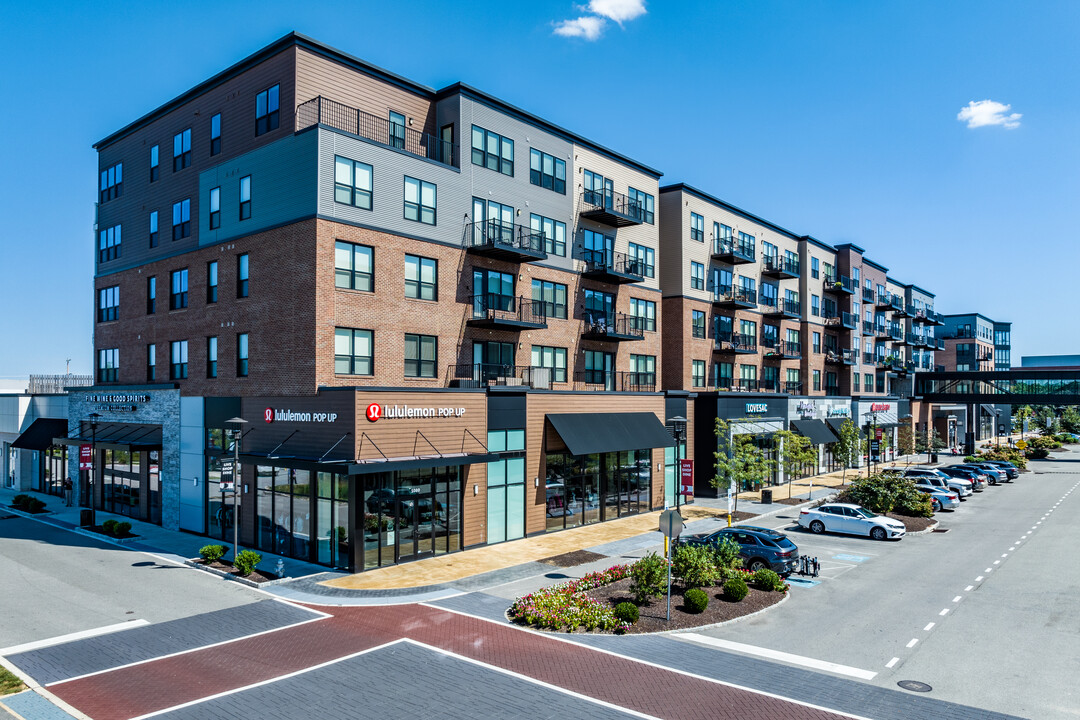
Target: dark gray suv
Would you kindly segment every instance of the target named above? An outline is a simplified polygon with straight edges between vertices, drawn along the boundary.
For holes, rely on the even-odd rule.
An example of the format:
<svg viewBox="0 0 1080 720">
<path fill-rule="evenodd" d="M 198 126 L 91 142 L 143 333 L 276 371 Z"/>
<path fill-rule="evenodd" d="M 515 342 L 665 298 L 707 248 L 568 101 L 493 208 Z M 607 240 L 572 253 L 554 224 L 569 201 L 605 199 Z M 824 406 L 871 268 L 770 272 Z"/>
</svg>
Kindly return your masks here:
<svg viewBox="0 0 1080 720">
<path fill-rule="evenodd" d="M 785 577 L 798 568 L 799 554 L 797 546 L 784 534 L 771 529 L 751 526 L 737 526 L 718 530 L 709 534 L 696 535 L 679 538 L 678 544 L 706 546 L 717 546 L 726 536 L 739 545 L 744 568 L 754 571 L 764 568 L 770 569 Z"/>
</svg>

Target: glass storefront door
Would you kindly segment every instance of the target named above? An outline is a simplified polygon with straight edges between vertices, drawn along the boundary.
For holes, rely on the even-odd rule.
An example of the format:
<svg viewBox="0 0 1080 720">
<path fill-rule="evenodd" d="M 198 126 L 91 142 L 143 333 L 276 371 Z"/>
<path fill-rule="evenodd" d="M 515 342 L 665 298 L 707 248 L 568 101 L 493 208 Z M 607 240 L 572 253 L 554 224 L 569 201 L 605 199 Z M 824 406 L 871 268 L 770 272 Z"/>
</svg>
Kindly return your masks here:
<svg viewBox="0 0 1080 720">
<path fill-rule="evenodd" d="M 547 531 L 563 529 L 612 519 L 649 510 L 651 506 L 652 474 L 650 449 L 574 456 L 561 453 L 548 453 L 546 459 Z"/>
<path fill-rule="evenodd" d="M 460 466 L 379 473 L 361 477 L 356 480 L 363 483 L 363 510 L 364 568 L 368 569 L 461 550 L 461 509 L 462 475 Z"/>
</svg>

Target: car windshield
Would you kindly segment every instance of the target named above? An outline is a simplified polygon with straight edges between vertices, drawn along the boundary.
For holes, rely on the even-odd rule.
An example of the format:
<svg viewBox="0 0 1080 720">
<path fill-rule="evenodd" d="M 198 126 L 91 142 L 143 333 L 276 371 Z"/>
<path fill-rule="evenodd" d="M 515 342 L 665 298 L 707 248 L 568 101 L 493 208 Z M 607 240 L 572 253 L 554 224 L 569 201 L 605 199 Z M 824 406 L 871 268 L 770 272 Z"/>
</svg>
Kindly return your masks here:
<svg viewBox="0 0 1080 720">
<path fill-rule="evenodd" d="M 855 512 L 867 518 L 873 518 L 878 517 L 876 514 L 866 509 L 861 507 L 855 508 Z"/>
</svg>

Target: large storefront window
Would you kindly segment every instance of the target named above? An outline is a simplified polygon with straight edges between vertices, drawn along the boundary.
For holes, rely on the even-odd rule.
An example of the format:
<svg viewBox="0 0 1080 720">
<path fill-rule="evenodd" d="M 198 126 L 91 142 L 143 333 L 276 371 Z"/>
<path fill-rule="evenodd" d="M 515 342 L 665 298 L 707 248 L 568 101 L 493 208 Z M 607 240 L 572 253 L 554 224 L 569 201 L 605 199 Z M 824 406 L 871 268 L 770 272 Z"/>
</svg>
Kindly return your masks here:
<svg viewBox="0 0 1080 720">
<path fill-rule="evenodd" d="M 312 510 L 311 471 L 259 465 L 256 470 L 256 543 L 259 548 L 284 556 L 308 560 L 311 554 Z"/>
<path fill-rule="evenodd" d="M 363 475 L 363 566 L 368 569 L 461 550 L 462 519 L 461 512 L 462 480 L 461 467 L 419 469 Z"/>
<path fill-rule="evenodd" d="M 67 476 L 67 445 L 54 445 L 42 452 L 42 470 L 38 491 L 59 496 L 63 496 L 63 483 Z"/>
<path fill-rule="evenodd" d="M 546 460 L 547 530 L 559 530 L 612 519 L 650 510 L 651 479 L 651 450 L 634 450 L 574 456 L 563 453 L 548 453 Z"/>
<path fill-rule="evenodd" d="M 525 431 L 521 429 L 488 431 L 488 449 L 492 452 L 507 453 L 502 458 L 487 464 L 488 489 L 487 494 L 487 543 L 494 543 L 525 537 Z"/>
<path fill-rule="evenodd" d="M 137 520 L 161 524 L 161 496 L 159 462 L 159 451 L 145 451 L 114 449 L 100 451 L 99 456 L 102 460 L 102 492 L 101 509 L 110 512 L 125 515 Z"/>
</svg>

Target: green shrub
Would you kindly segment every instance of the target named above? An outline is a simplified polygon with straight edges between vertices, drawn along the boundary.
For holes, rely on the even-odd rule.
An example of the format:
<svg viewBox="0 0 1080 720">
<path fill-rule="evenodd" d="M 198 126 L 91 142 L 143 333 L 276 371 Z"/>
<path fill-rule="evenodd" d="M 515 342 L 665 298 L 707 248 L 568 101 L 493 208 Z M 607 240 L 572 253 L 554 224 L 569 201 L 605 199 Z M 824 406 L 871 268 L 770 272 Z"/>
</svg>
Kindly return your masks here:
<svg viewBox="0 0 1080 720">
<path fill-rule="evenodd" d="M 242 550 L 237 555 L 233 563 L 241 577 L 250 575 L 262 558 L 261 554 L 251 550 Z"/>
<path fill-rule="evenodd" d="M 884 514 L 891 512 L 918 517 L 931 517 L 932 508 L 928 497 L 915 489 L 913 480 L 891 473 L 880 473 L 853 480 L 850 487 L 844 490 L 833 502 L 857 504 L 875 513 Z"/>
<path fill-rule="evenodd" d="M 1018 469 L 1026 469 L 1026 459 L 1023 453 L 1017 449 L 1003 446 L 993 448 L 980 453 L 977 459 L 979 461 L 1007 461 L 1013 463 Z"/>
<path fill-rule="evenodd" d="M 631 583 L 630 590 L 635 600 L 639 605 L 647 603 L 651 598 L 659 597 L 665 593 L 667 588 L 667 560 L 653 553 L 649 553 L 630 568 Z"/>
<path fill-rule="evenodd" d="M 753 582 L 760 588 L 767 591 L 778 591 L 782 592 L 787 586 L 779 574 L 767 568 L 763 568 L 755 572 L 753 576 Z"/>
<path fill-rule="evenodd" d="M 713 560 L 714 565 L 717 570 L 717 578 L 726 580 L 731 577 L 736 570 L 742 567 L 741 548 L 735 541 L 725 536 L 719 544 L 712 548 Z"/>
<path fill-rule="evenodd" d="M 21 509 L 25 510 L 27 508 L 32 497 L 26 494 L 18 494 L 11 500 L 11 506 L 17 509 Z"/>
<path fill-rule="evenodd" d="M 639 618 L 639 610 L 637 606 L 629 602 L 622 602 L 617 604 L 614 610 L 614 614 L 617 619 L 628 624 L 633 624 L 637 622 Z"/>
<path fill-rule="evenodd" d="M 980 461 L 978 457 L 974 455 L 966 455 L 964 458 L 964 462 L 967 463 L 978 462 Z"/>
<path fill-rule="evenodd" d="M 1048 457 L 1049 451 L 1043 448 L 1031 448 L 1026 450 L 1026 457 L 1029 459 L 1044 459 Z"/>
<path fill-rule="evenodd" d="M 132 526 L 130 522 L 122 521 L 118 522 L 115 528 L 115 535 L 119 537 L 125 536 L 129 534 L 131 530 Z"/>
<path fill-rule="evenodd" d="M 909 479 L 898 489 L 892 512 L 906 516 L 930 518 L 933 514 L 933 505 L 930 496 L 916 489 L 913 481 Z"/>
<path fill-rule="evenodd" d="M 211 563 L 218 560 L 224 556 L 227 550 L 225 546 L 220 544 L 209 544 L 199 548 L 199 556 L 207 563 Z"/>
<path fill-rule="evenodd" d="M 117 521 L 113 519 L 108 519 L 101 523 L 101 527 L 104 532 L 110 535 L 115 534 L 115 529 L 117 525 Z"/>
<path fill-rule="evenodd" d="M 741 578 L 732 578 L 723 583 L 723 591 L 724 597 L 732 601 L 737 602 L 743 600 L 749 592 L 747 585 Z"/>
<path fill-rule="evenodd" d="M 1034 449 L 1042 449 L 1046 450 L 1057 449 L 1061 448 L 1061 443 L 1059 442 L 1051 436 L 1037 436 L 1028 441 L 1028 447 Z"/>
<path fill-rule="evenodd" d="M 1060 433 L 1054 437 L 1058 442 L 1063 444 L 1070 443 L 1076 443 L 1077 441 L 1071 434 L 1065 433 Z"/>
<path fill-rule="evenodd" d="M 705 592 L 697 588 L 690 588 L 684 594 L 684 605 L 688 613 L 698 614 L 704 611 L 707 607 L 709 600 Z"/>
<path fill-rule="evenodd" d="M 30 497 L 26 506 L 26 511 L 33 513 L 39 513 L 43 511 L 45 507 L 45 502 L 37 498 Z"/>
<path fill-rule="evenodd" d="M 716 564 L 715 554 L 710 547 L 680 545 L 675 548 L 672 564 L 672 574 L 681 579 L 685 588 L 698 588 L 712 585 L 716 580 L 718 574 Z"/>
</svg>

